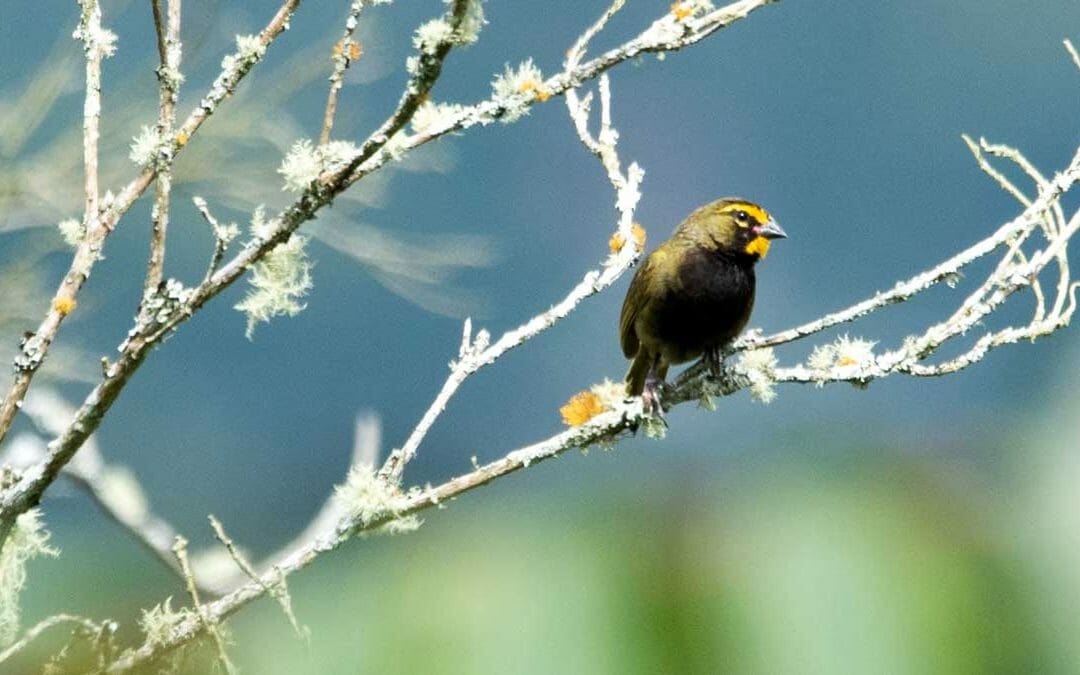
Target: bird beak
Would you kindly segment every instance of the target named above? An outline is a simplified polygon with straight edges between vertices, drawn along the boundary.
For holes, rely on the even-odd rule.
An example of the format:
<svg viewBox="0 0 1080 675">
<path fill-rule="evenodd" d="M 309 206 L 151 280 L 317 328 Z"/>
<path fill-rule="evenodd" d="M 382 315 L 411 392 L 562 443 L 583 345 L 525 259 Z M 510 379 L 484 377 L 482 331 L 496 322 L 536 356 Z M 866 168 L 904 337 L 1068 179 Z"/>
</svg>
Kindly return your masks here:
<svg viewBox="0 0 1080 675">
<path fill-rule="evenodd" d="M 770 219 L 765 223 L 757 228 L 756 229 L 756 234 L 770 240 L 773 239 L 786 238 L 787 234 L 774 220 Z"/>
</svg>

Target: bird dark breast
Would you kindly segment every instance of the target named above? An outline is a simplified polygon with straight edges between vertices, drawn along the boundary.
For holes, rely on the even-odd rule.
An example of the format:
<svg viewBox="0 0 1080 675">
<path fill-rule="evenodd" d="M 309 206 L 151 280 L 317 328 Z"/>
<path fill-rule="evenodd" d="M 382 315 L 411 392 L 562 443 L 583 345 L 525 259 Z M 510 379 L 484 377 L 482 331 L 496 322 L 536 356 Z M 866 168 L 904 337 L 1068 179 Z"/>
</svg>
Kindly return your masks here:
<svg viewBox="0 0 1080 675">
<path fill-rule="evenodd" d="M 687 252 L 679 267 L 677 286 L 667 289 L 666 297 L 655 305 L 658 310 L 652 327 L 664 348 L 666 359 L 672 363 L 679 363 L 698 358 L 705 350 L 726 344 L 741 332 L 748 320 L 753 306 L 755 289 L 755 279 L 752 258 L 698 248 L 694 248 Z"/>
</svg>

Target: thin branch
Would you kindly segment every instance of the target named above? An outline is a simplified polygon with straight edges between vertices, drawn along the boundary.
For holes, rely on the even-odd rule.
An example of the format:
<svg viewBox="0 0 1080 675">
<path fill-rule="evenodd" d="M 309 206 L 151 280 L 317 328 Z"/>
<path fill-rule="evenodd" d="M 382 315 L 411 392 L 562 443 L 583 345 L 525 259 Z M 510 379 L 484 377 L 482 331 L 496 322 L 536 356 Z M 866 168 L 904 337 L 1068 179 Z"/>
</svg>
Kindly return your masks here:
<svg viewBox="0 0 1080 675">
<path fill-rule="evenodd" d="M 177 575 L 181 577 L 181 570 L 171 548 L 178 533 L 173 526 L 152 512 L 145 492 L 135 476 L 126 466 L 108 463 L 92 435 L 84 444 L 75 460 L 65 466 L 63 472 L 92 497 L 106 515 L 129 532 L 132 537 Z M 23 411 L 40 433 L 49 436 L 61 435 L 76 411 L 56 390 L 46 387 L 36 389 L 26 400 Z M 38 462 L 47 454 L 42 440 L 41 448 L 18 458 L 9 457 L 4 460 L 21 471 Z"/>
<path fill-rule="evenodd" d="M 1048 187 L 1020 215 L 1001 226 L 995 233 L 936 266 L 897 284 L 888 291 L 879 293 L 845 309 L 793 328 L 765 337 L 748 335 L 736 340 L 729 349 L 729 353 L 779 345 L 855 320 L 887 305 L 903 302 L 941 282 L 955 280 L 964 268 L 1011 241 L 1020 233 L 1037 225 L 1042 216 L 1060 196 L 1080 179 L 1080 154 L 1077 154 L 1067 169 L 1048 183 Z"/>
<path fill-rule="evenodd" d="M 199 212 L 211 227 L 215 240 L 215 245 L 201 285 L 206 285 L 218 268 L 230 243 L 239 235 L 239 228 L 234 224 L 222 225 L 211 212 L 207 203 L 201 196 L 194 196 L 193 202 Z"/>
<path fill-rule="evenodd" d="M 208 518 L 217 538 L 222 544 L 238 567 L 247 577 L 262 587 L 264 592 L 272 596 L 280 605 L 297 637 L 305 640 L 308 636 L 308 631 L 299 624 L 291 605 L 291 598 L 288 591 L 285 578 L 279 574 L 279 581 L 272 585 L 266 585 L 258 575 L 256 571 L 246 559 L 232 540 L 226 533 L 220 521 L 211 514 Z"/>
<path fill-rule="evenodd" d="M 177 536 L 173 548 L 186 582 L 186 589 L 197 613 L 202 629 L 209 633 L 215 645 L 218 660 L 228 675 L 235 675 L 238 671 L 228 656 L 224 639 L 219 626 L 219 621 L 212 617 L 206 607 L 200 600 L 198 588 L 193 576 L 187 554 L 187 539 Z"/>
<path fill-rule="evenodd" d="M 561 95 L 617 65 L 645 53 L 669 53 L 693 45 L 720 30 L 779 0 L 740 0 L 701 15 L 679 19 L 674 12 L 666 13 L 634 38 L 573 69 L 551 77 L 529 92 L 502 98 L 496 96 L 464 108 L 420 133 L 402 139 L 396 146 L 394 156 L 387 153 L 373 154 L 350 165 L 346 181 L 351 184 L 410 151 L 437 138 L 478 125 L 484 125 L 505 118 L 512 113 L 516 117 L 551 96 Z M 543 96 L 536 96 L 539 91 L 545 92 Z"/>
<path fill-rule="evenodd" d="M 152 313 L 143 313 L 121 346 L 119 356 L 106 370 L 103 381 L 91 391 L 64 434 L 50 444 L 50 454 L 46 460 L 26 472 L 20 482 L 0 495 L 0 544 L 6 540 L 17 516 L 33 506 L 86 439 L 97 427 L 130 378 L 161 339 L 182 323 L 203 305 L 238 279 L 248 268 L 290 237 L 295 229 L 311 218 L 338 193 L 349 186 L 345 179 L 356 163 L 380 150 L 409 120 L 421 101 L 425 99 L 441 73 L 442 63 L 455 43 L 449 38 L 431 50 L 421 50 L 418 67 L 394 113 L 369 137 L 354 160 L 320 185 L 314 185 L 295 203 L 278 216 L 276 233 L 266 238 L 256 241 L 204 283 L 194 289 L 186 289 L 177 284 L 164 288 L 152 298 L 159 307 Z M 458 29 L 472 0 L 454 0 L 449 11 L 449 21 L 454 31 Z M 244 73 L 261 58 L 261 52 L 245 47 L 235 60 L 245 64 Z M 232 70 L 227 67 L 211 90 L 224 97 Z M 275 32 L 264 31 L 257 40 L 263 47 L 280 29 Z M 214 105 L 204 100 L 201 107 L 211 109 Z M 178 132 L 178 137 L 186 133 L 186 125 Z"/>
<path fill-rule="evenodd" d="M 361 44 L 354 40 L 353 36 L 359 23 L 359 16 L 363 8 L 364 0 L 352 0 L 341 40 L 335 46 L 332 56 L 333 68 L 331 74 L 327 101 L 325 109 L 322 130 L 320 134 L 319 144 L 324 145 L 329 143 L 336 112 L 338 94 L 344 83 L 344 75 L 351 63 L 361 55 Z"/>
<path fill-rule="evenodd" d="M 116 631 L 117 625 L 113 622 L 109 621 L 99 624 L 87 618 L 68 614 L 59 614 L 48 617 L 26 631 L 22 637 L 0 652 L 0 665 L 23 650 L 44 633 L 53 628 L 65 624 L 72 624 L 90 634 L 97 634 L 107 631 L 111 634 Z"/>
<path fill-rule="evenodd" d="M 77 248 L 70 265 L 51 302 L 50 309 L 37 329 L 22 343 L 20 352 L 15 359 L 16 373 L 13 384 L 0 405 L 0 443 L 6 437 L 34 376 L 47 354 L 65 316 L 75 309 L 77 295 L 101 254 L 104 241 L 115 227 L 120 217 L 125 214 L 156 177 L 160 168 L 159 162 L 152 162 L 143 168 L 142 173 L 121 190 L 109 204 L 95 204 L 94 211 L 84 214 L 85 236 Z M 168 156 L 173 159 L 202 125 L 262 57 L 262 51 L 251 52 L 239 50 L 225 59 L 223 69 L 207 93 L 168 144 Z M 264 50 L 286 27 L 300 0 L 286 0 L 257 38 Z M 101 29 L 99 13 L 96 21 L 97 31 L 85 32 L 95 14 L 85 12 L 76 35 L 83 38 L 91 36 L 90 42 L 83 41 L 87 50 L 101 51 L 111 49 L 110 33 Z M 6 538 L 12 523 L 9 518 L 0 517 L 0 546 Z M 99 113 L 92 109 L 92 101 L 100 102 L 99 97 L 90 95 L 91 88 L 88 81 L 86 112 Z M 0 513 L 6 513 L 5 505 L 0 503 Z"/>
<path fill-rule="evenodd" d="M 204 607 L 210 621 L 219 622 L 266 593 L 266 587 L 280 575 L 286 577 L 306 567 L 322 554 L 340 547 L 355 532 L 375 531 L 395 521 L 441 505 L 462 494 L 497 479 L 573 449 L 613 443 L 645 421 L 640 399 L 622 400 L 609 401 L 610 409 L 585 422 L 540 442 L 511 451 L 503 457 L 434 487 L 409 492 L 383 511 L 366 517 L 351 513 L 344 516 L 333 535 L 316 539 L 252 582 Z M 834 350 L 828 361 L 777 369 L 773 360 L 744 358 L 738 363 L 723 362 L 718 379 L 707 377 L 700 368 L 689 368 L 664 395 L 664 401 L 668 406 L 733 394 L 745 388 L 756 388 L 764 377 L 768 385 L 787 382 L 817 385 L 834 382 L 848 382 L 860 385 L 892 373 L 937 374 L 912 368 L 919 361 L 920 350 L 913 345 L 904 346 L 905 360 L 892 360 L 890 351 L 876 357 L 869 351 L 870 343 L 849 342 L 849 351 Z M 168 640 L 145 644 L 114 661 L 106 672 L 124 672 L 157 658 L 196 638 L 203 629 L 203 621 L 188 619 L 177 626 Z M 1077 283 L 1068 286 L 1072 298 L 1061 315 L 1024 329 L 1009 329 L 979 340 L 965 357 L 966 361 L 949 367 L 964 367 L 978 360 L 996 345 L 1034 337 L 1065 325 L 1075 310 Z M 1080 227 L 1080 211 L 1042 253 L 1031 256 L 1029 266 L 1012 276 L 1006 287 L 1025 285 L 1023 280 L 1049 263 Z M 1049 199 L 1080 181 L 1080 171 L 1075 167 L 1057 177 L 1034 202 L 1050 209 Z M 805 335 L 798 330 L 785 332 L 787 343 L 800 339 Z M 746 349 L 755 339 L 743 339 L 741 349 Z M 1001 280 L 990 278 L 986 283 L 995 285 Z M 471 343 L 467 332 L 464 344 Z M 758 343 L 770 340 L 757 338 Z"/>
<path fill-rule="evenodd" d="M 1072 60 L 1075 66 L 1080 70 L 1080 54 L 1069 38 L 1064 40 L 1064 45 Z"/>
<path fill-rule="evenodd" d="M 180 73 L 181 50 L 180 33 L 181 0 L 167 0 L 167 23 L 163 21 L 160 4 L 162 0 L 152 0 L 153 17 L 157 36 L 160 64 L 156 72 L 160 83 L 158 120 L 157 129 L 159 139 L 171 139 L 174 134 L 175 110 L 181 78 Z M 169 202 L 172 183 L 171 161 L 168 155 L 169 145 L 163 144 L 156 159 L 162 165 L 157 177 L 155 202 L 151 212 L 152 224 L 149 256 L 144 291 L 149 291 L 158 287 L 163 278 L 163 274 L 169 214 Z"/>
<path fill-rule="evenodd" d="M 605 289 L 620 278 L 640 256 L 641 248 L 632 245 L 619 247 L 602 263 L 601 269 L 590 271 L 559 303 L 515 329 L 507 332 L 492 344 L 486 331 L 480 331 L 475 342 L 471 338 L 471 321 L 466 322 L 458 360 L 452 365 L 450 374 L 436 397 L 402 446 L 390 454 L 379 473 L 380 478 L 396 484 L 400 483 L 405 466 L 413 459 L 430 428 L 445 409 L 449 401 L 468 377 L 512 349 L 525 343 L 569 314 L 586 298 Z M 567 91 L 567 104 L 580 139 L 587 149 L 598 156 L 616 193 L 616 202 L 620 215 L 616 233 L 623 243 L 632 241 L 633 214 L 640 196 L 639 188 L 645 172 L 635 163 L 631 165 L 624 176 L 616 149 L 618 134 L 611 125 L 610 106 L 610 85 L 607 76 L 602 74 L 600 84 L 602 106 L 600 139 L 591 136 L 588 131 L 589 103 L 580 101 L 573 90 Z M 566 69 L 573 70 L 587 47 L 588 41 L 600 31 L 609 19 L 623 4 L 618 0 L 578 40 L 568 53 Z"/>
<path fill-rule="evenodd" d="M 83 113 L 83 131 L 84 183 L 85 201 L 83 219 L 84 240 L 76 249 L 70 269 L 54 296 L 44 320 L 33 333 L 29 333 L 20 345 L 20 352 L 14 360 L 15 376 L 11 389 L 0 404 L 0 442 L 5 437 L 37 370 L 43 362 L 64 318 L 76 308 L 76 295 L 90 268 L 100 253 L 93 243 L 105 229 L 99 211 L 98 152 L 101 103 L 101 61 L 115 50 L 115 35 L 104 29 L 101 22 L 101 10 L 96 0 L 82 0 L 80 21 L 74 35 L 83 42 L 85 62 L 85 87 Z"/>
</svg>

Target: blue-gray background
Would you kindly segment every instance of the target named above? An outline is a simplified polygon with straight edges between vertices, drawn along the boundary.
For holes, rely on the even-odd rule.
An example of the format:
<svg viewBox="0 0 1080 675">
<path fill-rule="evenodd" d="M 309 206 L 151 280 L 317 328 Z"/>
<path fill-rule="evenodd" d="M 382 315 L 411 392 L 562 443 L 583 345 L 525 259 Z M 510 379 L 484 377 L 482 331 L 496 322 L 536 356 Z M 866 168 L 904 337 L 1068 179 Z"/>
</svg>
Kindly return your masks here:
<svg viewBox="0 0 1080 675">
<path fill-rule="evenodd" d="M 269 603 L 237 621 L 238 659 L 252 672 L 495 672 L 1079 672 L 1080 568 L 1075 339 L 1068 329 L 1043 341 L 1003 348 L 969 371 L 938 380 L 881 380 L 868 389 L 788 387 L 767 407 L 740 393 L 711 414 L 687 405 L 673 412 L 667 440 L 624 440 L 615 451 L 566 456 L 457 501 L 408 538 L 357 542 L 293 584 L 299 613 L 313 629 L 312 647 L 295 642 Z M 691 208 L 722 195 L 739 194 L 764 204 L 790 233 L 762 265 L 753 325 L 772 332 L 848 305 L 965 248 L 1017 213 L 1018 205 L 980 172 L 959 137 L 964 132 L 1017 146 L 1047 174 L 1066 165 L 1080 139 L 1080 75 L 1061 46 L 1064 37 L 1080 38 L 1080 5 L 1068 0 L 924 2 L 781 2 L 681 53 L 624 64 L 611 73 L 620 154 L 647 170 L 638 216 L 654 247 Z M 132 381 L 97 435 L 105 454 L 135 471 L 157 510 L 199 545 L 212 543 L 204 517 L 213 512 L 254 555 L 274 550 L 305 524 L 346 469 L 357 412 L 378 413 L 388 448 L 402 442 L 438 390 L 457 351 L 463 316 L 499 335 L 560 298 L 604 255 L 615 216 L 610 187 L 574 134 L 561 99 L 552 99 L 515 124 L 477 128 L 441 142 L 326 213 L 324 223 L 423 268 L 441 250 L 462 252 L 463 269 L 434 265 L 427 284 L 370 253 L 363 263 L 315 239 L 315 288 L 302 315 L 260 326 L 245 340 L 239 286 L 215 301 L 156 352 Z M 348 3 L 305 2 L 285 36 L 180 159 L 168 274 L 195 283 L 210 249 L 207 229 L 187 203 L 201 193 L 222 216 L 244 223 L 253 205 L 288 203 L 273 170 L 294 138 L 317 136 L 325 94 L 326 59 Z M 78 214 L 80 181 L 78 166 L 79 70 L 70 4 L 49 3 L 0 26 L 0 84 L 18 119 L 42 119 L 24 144 L 3 148 L 7 192 L 25 195 L 45 180 L 47 199 L 7 197 L 0 223 L 0 260 L 7 266 L 35 250 L 32 268 L 6 276 L 5 294 L 21 279 L 39 311 L 68 261 L 52 223 Z M 469 380 L 433 429 L 408 473 L 410 483 L 435 482 L 559 430 L 558 407 L 574 392 L 625 370 L 615 331 L 626 278 L 553 329 Z M 132 621 L 138 609 L 183 591 L 172 578 L 74 490 L 58 488 L 43 507 L 62 557 L 32 565 L 26 619 L 65 609 Z M 488 21 L 478 45 L 452 54 L 433 98 L 466 103 L 486 97 L 493 74 L 531 56 L 547 75 L 557 70 L 566 47 L 606 5 L 589 2 L 486 2 Z M 122 340 L 138 300 L 150 211 L 145 199 L 121 222 L 60 339 L 84 354 L 83 374 Z M 364 52 L 342 94 L 335 137 L 359 139 L 391 110 L 400 90 L 412 27 L 442 10 L 441 2 L 402 1 L 363 12 Z M 104 120 L 113 189 L 134 174 L 125 144 L 154 115 L 153 33 L 144 3 L 105 3 L 106 22 L 120 35 L 119 55 L 105 64 Z M 185 57 L 191 65 L 179 108 L 186 113 L 208 84 L 234 33 L 255 33 L 275 7 L 269 2 L 186 4 Z M 951 311 L 981 269 L 955 291 L 943 287 L 842 330 L 890 346 Z M 669 3 L 631 0 L 592 51 L 623 41 L 667 9 Z M 59 68 L 72 75 L 44 112 L 21 94 L 41 75 Z M 38 311 L 2 322 L 9 353 Z M 1002 320 L 1024 321 L 1032 302 L 1015 298 Z M 782 364 L 804 359 L 811 343 L 780 350 Z M 61 391 L 78 402 L 89 385 L 62 381 Z"/>
</svg>

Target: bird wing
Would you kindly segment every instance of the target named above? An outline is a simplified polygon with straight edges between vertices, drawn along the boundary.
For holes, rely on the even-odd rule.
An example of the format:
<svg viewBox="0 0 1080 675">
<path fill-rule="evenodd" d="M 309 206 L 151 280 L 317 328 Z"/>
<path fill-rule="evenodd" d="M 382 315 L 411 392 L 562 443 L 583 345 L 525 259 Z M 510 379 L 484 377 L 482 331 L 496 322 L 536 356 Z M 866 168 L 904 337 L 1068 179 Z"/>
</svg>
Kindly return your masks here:
<svg viewBox="0 0 1080 675">
<path fill-rule="evenodd" d="M 639 338 L 635 329 L 635 325 L 637 318 L 649 300 L 650 294 L 649 289 L 652 284 L 656 271 L 658 260 L 665 255 L 661 248 L 652 253 L 638 269 L 632 280 L 622 307 L 620 319 L 620 332 L 621 344 L 624 355 L 628 358 L 633 358 L 639 349 Z"/>
</svg>

